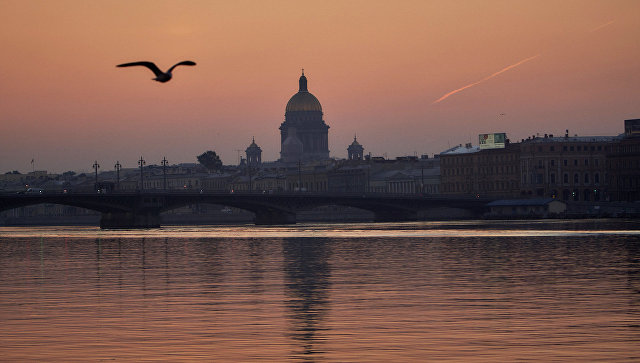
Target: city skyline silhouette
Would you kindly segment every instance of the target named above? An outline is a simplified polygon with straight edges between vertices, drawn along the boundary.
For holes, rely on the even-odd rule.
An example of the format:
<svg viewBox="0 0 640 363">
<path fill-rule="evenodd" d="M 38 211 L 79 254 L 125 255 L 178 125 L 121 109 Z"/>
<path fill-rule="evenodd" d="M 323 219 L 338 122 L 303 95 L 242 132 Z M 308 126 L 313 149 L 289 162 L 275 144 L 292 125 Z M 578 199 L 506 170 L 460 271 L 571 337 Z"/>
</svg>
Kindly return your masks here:
<svg viewBox="0 0 640 363">
<path fill-rule="evenodd" d="M 157 2 L 153 9 L 143 4 L 88 4 L 71 0 L 63 4 L 3 2 L 0 7 L 7 19 L 0 26 L 5 57 L 0 61 L 3 70 L 0 161 L 0 172 L 32 170 L 31 159 L 37 168 L 54 172 L 89 170 L 94 160 L 121 161 L 124 167 L 134 167 L 138 155 L 159 159 L 165 156 L 174 162 L 196 162 L 196 156 L 207 150 L 215 150 L 225 164 L 237 164 L 237 150 L 247 148 L 254 135 L 266 161 L 279 159 L 279 126 L 284 120 L 286 102 L 296 91 L 301 67 L 313 85 L 312 92 L 323 105 L 324 119 L 329 126 L 329 156 L 343 159 L 355 133 L 369 154 L 391 156 L 437 154 L 454 145 L 476 142 L 478 134 L 504 132 L 514 141 L 536 134 L 548 134 L 615 135 L 621 133 L 621 120 L 638 118 L 637 95 L 640 90 L 640 75 L 636 68 L 640 51 L 635 44 L 640 25 L 635 16 L 640 10 L 637 1 L 560 3 L 436 2 L 300 4 L 284 1 L 271 4 L 189 3 Z M 199 65 L 166 84 L 144 81 L 144 72 L 124 72 L 113 65 L 144 58 L 162 65 L 174 64 L 177 59 L 194 59 Z"/>
</svg>

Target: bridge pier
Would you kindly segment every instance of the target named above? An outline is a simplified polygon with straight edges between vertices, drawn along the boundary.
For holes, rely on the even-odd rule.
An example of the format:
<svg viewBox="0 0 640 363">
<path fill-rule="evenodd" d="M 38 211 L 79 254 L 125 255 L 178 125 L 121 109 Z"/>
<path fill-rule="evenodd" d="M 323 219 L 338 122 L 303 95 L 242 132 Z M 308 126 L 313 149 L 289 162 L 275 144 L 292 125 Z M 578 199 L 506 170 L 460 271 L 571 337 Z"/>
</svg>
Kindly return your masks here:
<svg viewBox="0 0 640 363">
<path fill-rule="evenodd" d="M 158 212 L 135 213 L 131 212 L 108 212 L 106 213 L 102 213 L 100 223 L 100 228 L 105 229 L 118 229 L 141 228 L 156 228 L 160 227 L 160 217 Z"/>
<path fill-rule="evenodd" d="M 255 212 L 255 216 L 254 223 L 257 225 L 267 225 L 290 224 L 296 224 L 296 214 L 294 213 L 281 211 L 269 210 L 265 210 L 267 211 Z"/>
</svg>

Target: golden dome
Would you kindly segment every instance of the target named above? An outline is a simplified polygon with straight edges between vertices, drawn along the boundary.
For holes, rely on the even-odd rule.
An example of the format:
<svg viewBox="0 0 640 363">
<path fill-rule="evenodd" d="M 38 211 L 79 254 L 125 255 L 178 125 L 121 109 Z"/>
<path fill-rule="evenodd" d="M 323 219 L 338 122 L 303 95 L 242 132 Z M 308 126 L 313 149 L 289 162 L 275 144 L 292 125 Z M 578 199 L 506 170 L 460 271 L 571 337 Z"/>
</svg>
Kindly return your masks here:
<svg viewBox="0 0 640 363">
<path fill-rule="evenodd" d="M 312 94 L 308 92 L 307 87 L 307 80 L 303 73 L 299 80 L 299 92 L 292 96 L 288 102 L 286 108 L 286 112 L 305 111 L 317 111 L 322 112 L 322 108 L 320 103 L 316 97 Z"/>
<path fill-rule="evenodd" d="M 315 96 L 308 92 L 299 92 L 293 95 L 287 104 L 286 108 L 286 112 L 295 111 L 322 111 L 321 105 Z"/>
</svg>

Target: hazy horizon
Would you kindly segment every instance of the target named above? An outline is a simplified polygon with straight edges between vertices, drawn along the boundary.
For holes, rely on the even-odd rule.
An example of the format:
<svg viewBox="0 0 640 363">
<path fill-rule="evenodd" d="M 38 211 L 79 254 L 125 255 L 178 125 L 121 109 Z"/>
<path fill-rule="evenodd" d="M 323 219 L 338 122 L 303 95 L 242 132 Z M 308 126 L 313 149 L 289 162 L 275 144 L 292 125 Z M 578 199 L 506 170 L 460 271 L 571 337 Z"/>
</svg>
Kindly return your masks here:
<svg viewBox="0 0 640 363">
<path fill-rule="evenodd" d="M 1 1 L 2 20 L 0 31 L 2 79 L 0 83 L 0 172 L 32 170 L 32 158 L 36 169 L 59 173 L 69 170 L 90 171 L 95 159 L 107 171 L 117 160 L 126 168 L 133 168 L 142 155 L 149 166 L 166 157 L 170 164 L 194 161 L 205 150 L 215 150 L 226 164 L 235 164 L 254 136 L 266 162 L 279 159 L 280 126 L 288 99 L 297 92 L 301 68 L 305 69 L 309 90 L 321 102 L 328 129 L 331 157 L 346 158 L 346 149 L 356 133 L 367 154 L 394 156 L 436 154 L 454 145 L 477 141 L 478 133 L 505 132 L 513 142 L 537 134 L 574 135 L 618 135 L 624 131 L 624 119 L 639 118 L 640 60 L 640 1 L 358 1 L 301 3 L 293 1 L 126 1 L 88 2 L 73 0 L 52 1 Z M 152 81 L 153 74 L 143 67 L 115 68 L 120 63 L 151 60 L 164 70 L 182 60 L 196 61 L 196 67 L 176 67 L 172 81 L 164 84 Z"/>
</svg>

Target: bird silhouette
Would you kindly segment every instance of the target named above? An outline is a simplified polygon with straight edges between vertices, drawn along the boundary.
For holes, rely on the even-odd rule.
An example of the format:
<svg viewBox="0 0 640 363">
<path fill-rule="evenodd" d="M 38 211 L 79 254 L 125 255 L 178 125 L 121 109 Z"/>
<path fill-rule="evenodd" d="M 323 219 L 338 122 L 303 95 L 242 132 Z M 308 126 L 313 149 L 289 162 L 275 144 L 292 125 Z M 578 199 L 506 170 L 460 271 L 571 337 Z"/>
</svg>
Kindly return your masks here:
<svg viewBox="0 0 640 363">
<path fill-rule="evenodd" d="M 153 62 L 143 61 L 135 62 L 120 64 L 116 67 L 120 67 L 143 66 L 148 68 L 157 76 L 153 80 L 163 83 L 167 82 L 172 79 L 172 70 L 176 67 L 182 65 L 194 66 L 197 64 L 192 61 L 183 61 L 176 64 L 171 67 L 167 72 L 162 72 Z"/>
</svg>

